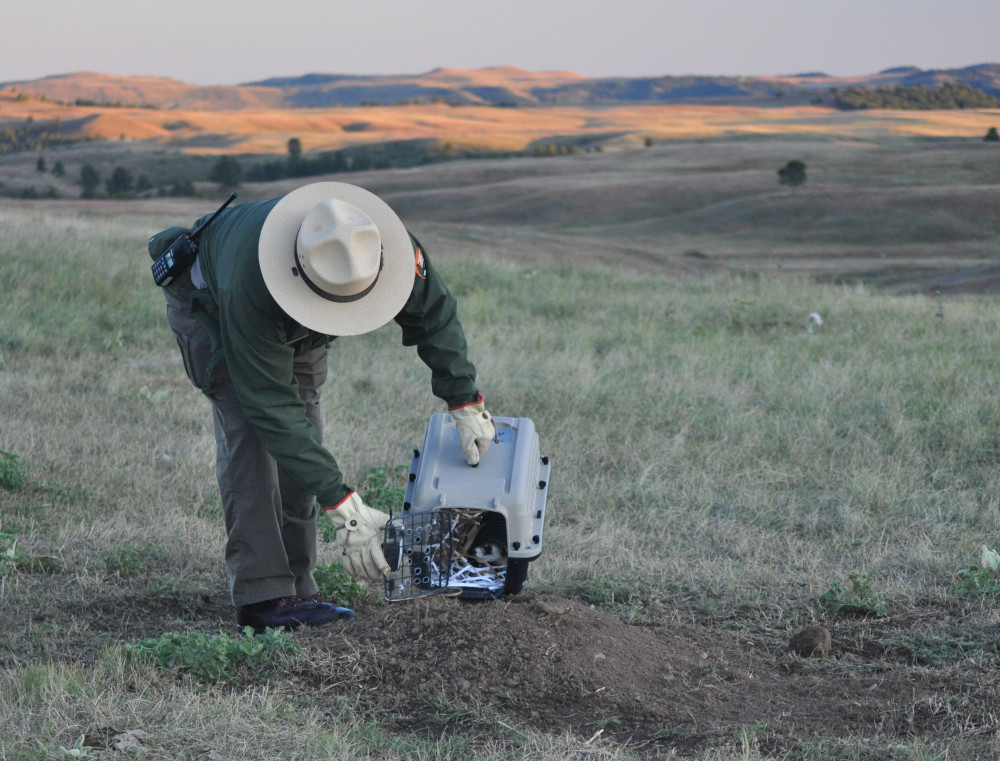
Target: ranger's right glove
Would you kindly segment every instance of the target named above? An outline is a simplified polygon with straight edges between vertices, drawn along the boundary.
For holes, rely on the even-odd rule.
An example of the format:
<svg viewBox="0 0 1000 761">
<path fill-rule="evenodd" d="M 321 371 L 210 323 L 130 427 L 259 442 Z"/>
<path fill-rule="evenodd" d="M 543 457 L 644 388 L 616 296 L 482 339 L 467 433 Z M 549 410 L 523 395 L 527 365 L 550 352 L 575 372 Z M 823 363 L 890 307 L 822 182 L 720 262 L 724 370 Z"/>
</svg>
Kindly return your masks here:
<svg viewBox="0 0 1000 761">
<path fill-rule="evenodd" d="M 391 568 L 386 561 L 381 549 L 382 531 L 390 516 L 364 504 L 360 496 L 356 492 L 352 492 L 335 506 L 324 508 L 324 513 L 330 517 L 338 531 L 338 540 L 343 533 L 343 566 L 353 576 L 378 581 L 391 572 Z"/>
</svg>

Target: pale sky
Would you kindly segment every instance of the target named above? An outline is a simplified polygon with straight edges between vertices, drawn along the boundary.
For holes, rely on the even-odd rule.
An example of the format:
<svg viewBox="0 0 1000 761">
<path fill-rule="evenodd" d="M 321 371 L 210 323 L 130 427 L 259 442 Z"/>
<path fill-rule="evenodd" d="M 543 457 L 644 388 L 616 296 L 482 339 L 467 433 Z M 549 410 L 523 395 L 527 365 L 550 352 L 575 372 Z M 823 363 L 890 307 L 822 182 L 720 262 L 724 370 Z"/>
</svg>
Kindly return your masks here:
<svg viewBox="0 0 1000 761">
<path fill-rule="evenodd" d="M 0 26 L 0 83 L 82 71 L 167 77 L 194 84 L 238 84 L 271 77 L 323 73 L 350 74 L 418 74 L 440 67 L 472 69 L 503 65 L 538 71 L 566 70 L 593 77 L 684 75 L 777 75 L 820 71 L 837 76 L 863 75 L 902 65 L 939 69 L 1000 62 L 1000 0 L 494 0 L 242 0 L 238 3 L 213 0 L 90 0 L 82 2 L 10 0 L 5 5 Z"/>
</svg>

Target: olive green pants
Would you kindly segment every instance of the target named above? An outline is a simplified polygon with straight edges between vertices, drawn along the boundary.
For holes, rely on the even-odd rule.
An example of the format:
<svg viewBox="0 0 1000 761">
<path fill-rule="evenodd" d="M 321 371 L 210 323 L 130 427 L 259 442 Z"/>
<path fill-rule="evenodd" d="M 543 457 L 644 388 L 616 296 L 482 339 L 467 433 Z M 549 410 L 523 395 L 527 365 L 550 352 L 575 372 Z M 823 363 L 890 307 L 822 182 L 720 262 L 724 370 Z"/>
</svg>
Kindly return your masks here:
<svg viewBox="0 0 1000 761">
<path fill-rule="evenodd" d="M 316 562 L 317 510 L 314 495 L 305 492 L 275 464 L 244 414 L 224 360 L 213 367 L 211 389 L 207 395 L 212 403 L 216 444 L 216 471 L 227 535 L 225 554 L 233 605 L 239 606 L 287 596 L 309 597 L 318 590 L 312 574 Z M 203 390 L 210 353 L 210 336 L 204 327 L 190 312 L 190 297 L 195 289 L 187 272 L 164 289 L 169 323 L 177 341 L 189 380 Z M 294 367 L 300 398 L 305 402 L 308 416 L 322 440 L 320 389 L 327 375 L 327 349 L 321 348 L 296 357 Z"/>
</svg>

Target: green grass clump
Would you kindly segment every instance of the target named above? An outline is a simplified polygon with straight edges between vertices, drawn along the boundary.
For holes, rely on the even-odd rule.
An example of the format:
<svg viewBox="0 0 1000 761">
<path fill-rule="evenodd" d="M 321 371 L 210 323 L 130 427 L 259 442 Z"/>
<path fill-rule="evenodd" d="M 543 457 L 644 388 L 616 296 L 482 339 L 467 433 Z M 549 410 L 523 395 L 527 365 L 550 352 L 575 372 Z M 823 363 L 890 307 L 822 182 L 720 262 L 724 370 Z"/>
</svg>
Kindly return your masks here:
<svg viewBox="0 0 1000 761">
<path fill-rule="evenodd" d="M 262 675 L 299 654 L 299 648 L 283 630 L 267 629 L 263 634 L 255 636 L 251 628 L 247 626 L 242 637 L 232 638 L 225 634 L 211 635 L 198 632 L 184 633 L 168 632 L 157 638 L 122 646 L 125 656 L 151 660 L 157 667 L 171 672 L 189 674 L 204 682 L 215 683 L 232 679 L 241 673 Z"/>
<path fill-rule="evenodd" d="M 958 593 L 964 595 L 993 595 L 1000 594 L 1000 577 L 994 572 L 982 569 L 976 566 L 969 566 L 958 571 L 955 588 Z"/>
<path fill-rule="evenodd" d="M 23 465 L 19 457 L 15 454 L 5 451 L 0 451 L 0 488 L 7 490 L 14 490 L 21 489 L 25 484 L 25 480 L 23 470 Z"/>
<path fill-rule="evenodd" d="M 361 480 L 358 488 L 366 503 L 373 508 L 395 515 L 401 510 L 405 488 L 406 475 L 408 471 L 408 465 L 397 465 L 395 466 L 378 466 L 370 469 Z"/>
<path fill-rule="evenodd" d="M 317 567 L 313 572 L 313 576 L 320 590 L 328 601 L 340 606 L 354 608 L 371 597 L 369 588 L 355 581 L 339 563 L 332 563 L 325 566 Z"/>
<path fill-rule="evenodd" d="M 18 548 L 18 541 L 16 535 L 6 532 L 0 532 L 0 577 L 16 572 L 50 574 L 59 573 L 62 569 L 61 564 L 57 558 L 50 556 L 25 553 Z"/>
<path fill-rule="evenodd" d="M 984 545 L 981 549 L 981 557 L 979 565 L 972 565 L 962 568 L 957 572 L 956 591 L 964 595 L 995 595 L 1000 594 L 1000 554 Z"/>
<path fill-rule="evenodd" d="M 878 618 L 888 614 L 888 604 L 874 589 L 871 574 L 855 572 L 850 574 L 847 585 L 835 582 L 819 598 L 819 604 L 826 612 L 832 615 L 864 617 L 873 616 Z"/>
<path fill-rule="evenodd" d="M 142 547 L 126 546 L 113 549 L 105 557 L 105 568 L 109 574 L 115 574 L 125 577 L 133 577 L 149 571 L 149 562 L 163 557 L 163 549 L 154 543 L 148 543 Z"/>
</svg>

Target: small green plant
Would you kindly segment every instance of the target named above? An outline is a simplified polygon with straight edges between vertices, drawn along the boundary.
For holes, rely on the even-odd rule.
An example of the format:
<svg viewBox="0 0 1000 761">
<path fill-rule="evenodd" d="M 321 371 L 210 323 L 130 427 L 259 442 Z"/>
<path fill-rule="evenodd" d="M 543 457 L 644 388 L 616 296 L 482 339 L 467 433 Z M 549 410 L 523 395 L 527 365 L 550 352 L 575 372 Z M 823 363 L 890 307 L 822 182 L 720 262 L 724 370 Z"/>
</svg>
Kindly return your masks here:
<svg viewBox="0 0 1000 761">
<path fill-rule="evenodd" d="M 651 733 L 650 738 L 657 740 L 670 740 L 684 735 L 681 730 L 673 727 L 664 727 Z"/>
<path fill-rule="evenodd" d="M 92 748 L 84 744 L 85 736 L 82 734 L 70 748 L 60 746 L 60 751 L 68 758 L 91 758 L 90 752 Z"/>
<path fill-rule="evenodd" d="M 958 580 L 955 585 L 956 591 L 962 594 L 971 595 L 995 595 L 1000 593 L 1000 554 L 984 545 L 981 550 L 980 566 L 971 565 L 961 569 L 957 572 Z"/>
<path fill-rule="evenodd" d="M 11 452 L 0 450 L 0 488 L 11 491 L 20 489 L 24 486 L 25 482 L 22 465 L 19 457 Z"/>
<path fill-rule="evenodd" d="M 122 547 L 111 551 L 105 558 L 105 569 L 110 574 L 116 574 L 122 577 L 133 577 L 147 571 L 147 561 L 162 557 L 162 551 L 157 545 L 150 543 L 142 547 Z"/>
<path fill-rule="evenodd" d="M 263 634 L 255 636 L 251 627 L 245 627 L 243 637 L 232 638 L 224 634 L 213 635 L 197 632 L 186 633 L 168 632 L 157 638 L 123 646 L 122 650 L 126 657 L 151 660 L 158 668 L 179 673 L 187 673 L 204 682 L 216 683 L 232 679 L 240 672 L 265 673 L 273 668 L 284 659 L 298 655 L 300 649 L 283 630 L 267 629 Z"/>
<path fill-rule="evenodd" d="M 409 465 L 398 465 L 394 466 L 380 466 L 373 468 L 362 478 L 359 490 L 367 504 L 372 507 L 388 513 L 398 514 L 401 508 L 405 492 L 406 472 L 407 474 Z"/>
<path fill-rule="evenodd" d="M 888 614 L 888 605 L 873 589 L 871 574 L 862 572 L 851 572 L 847 587 L 838 582 L 834 582 L 827 591 L 822 594 L 819 599 L 820 606 L 831 615 L 837 615 L 859 617 L 882 617 Z"/>
<path fill-rule="evenodd" d="M 151 404 L 158 404 L 163 402 L 166 398 L 169 392 L 169 389 L 160 389 L 156 391 L 150 390 L 148 386 L 143 385 L 140 389 L 138 393 L 139 398 L 145 402 Z"/>
<path fill-rule="evenodd" d="M 629 611 L 643 606 L 642 596 L 633 579 L 626 579 L 603 576 L 598 578 L 582 579 L 571 584 L 567 590 L 571 595 L 578 596 L 590 604 L 602 610 L 615 611 L 623 609 Z"/>
<path fill-rule="evenodd" d="M 354 608 L 369 595 L 368 588 L 354 581 L 340 563 L 333 563 L 325 567 L 317 567 L 313 573 L 314 578 L 325 598 L 337 604 L 345 607 Z"/>
<path fill-rule="evenodd" d="M 0 531 L 0 577 L 16 571 L 43 573 L 57 573 L 61 571 L 61 565 L 56 557 L 31 555 L 20 551 L 17 546 L 17 538 L 12 534 Z"/>
</svg>

